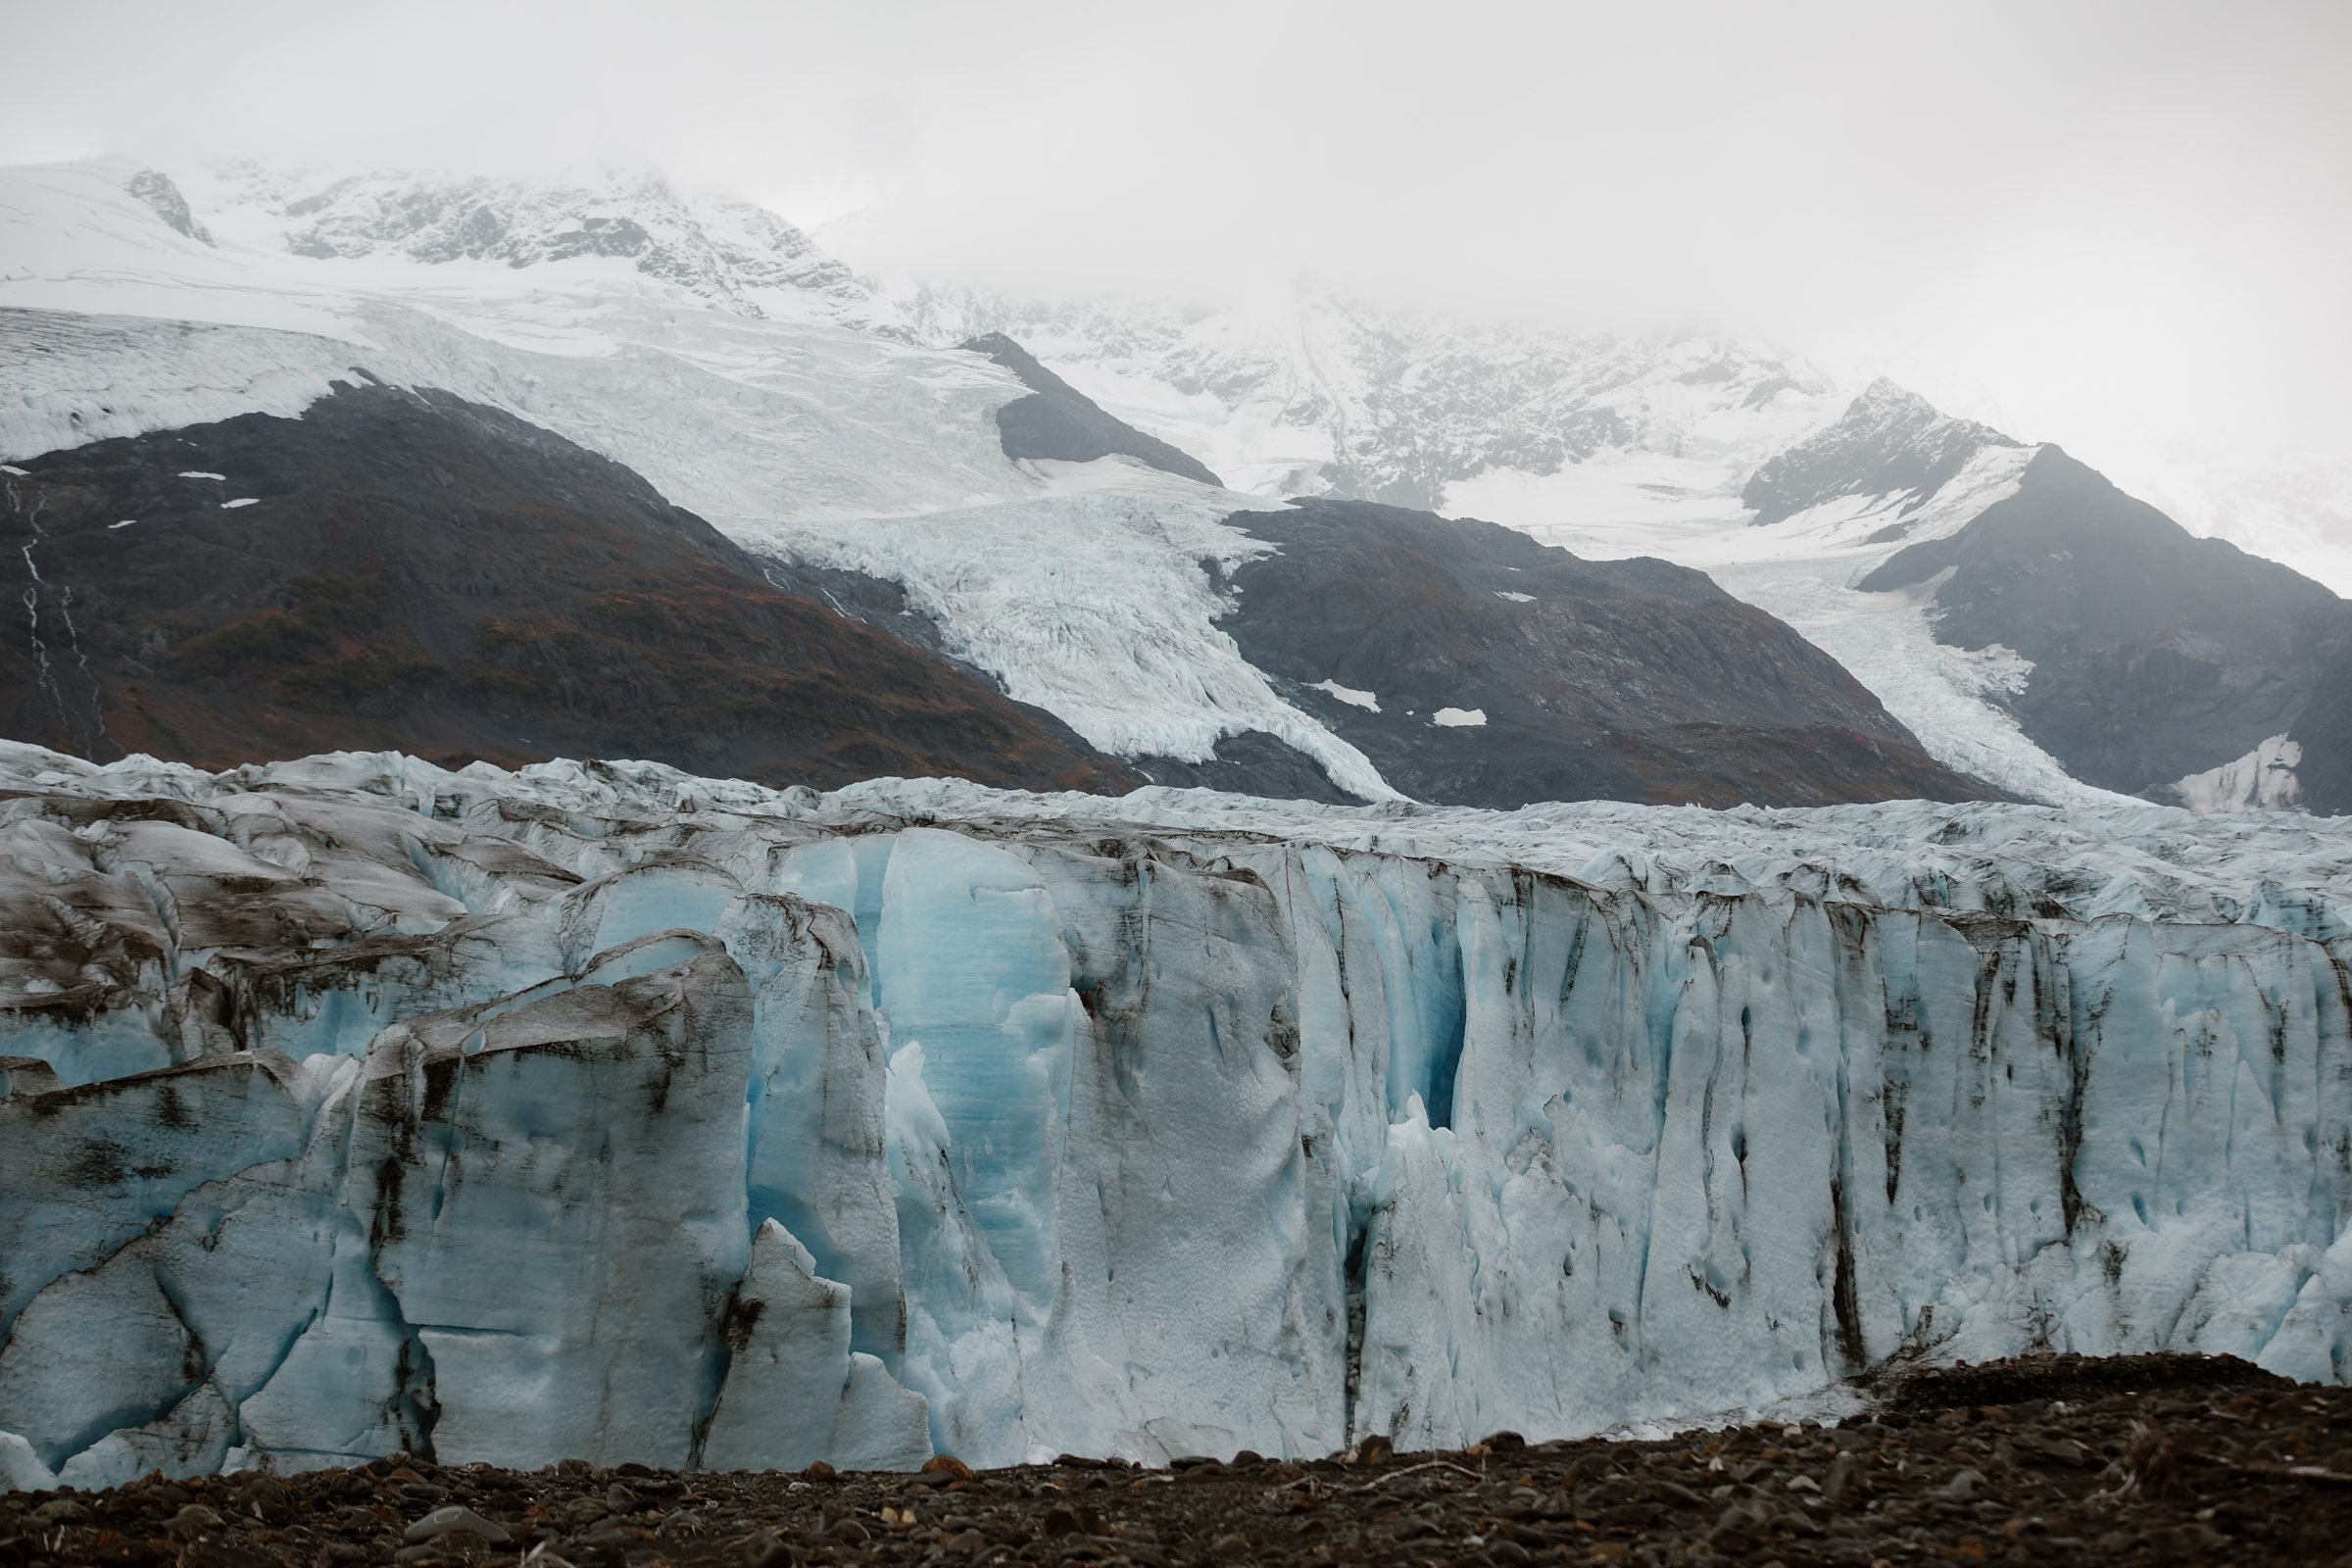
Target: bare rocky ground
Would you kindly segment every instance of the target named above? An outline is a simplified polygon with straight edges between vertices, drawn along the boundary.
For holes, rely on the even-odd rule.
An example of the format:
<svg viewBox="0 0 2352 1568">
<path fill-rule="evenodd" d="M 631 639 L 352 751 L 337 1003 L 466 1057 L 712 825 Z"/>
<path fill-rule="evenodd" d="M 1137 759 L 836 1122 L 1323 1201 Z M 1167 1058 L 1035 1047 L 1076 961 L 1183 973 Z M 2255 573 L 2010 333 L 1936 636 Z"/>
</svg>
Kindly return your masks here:
<svg viewBox="0 0 2352 1568">
<path fill-rule="evenodd" d="M 0 1495 L 0 1564 L 169 1563 L 177 1568 L 329 1568 L 382 1562 L 648 1568 L 666 1563 L 780 1568 L 788 1564 L 1382 1564 L 1665 1563 L 1901 1564 L 1994 1562 L 2268 1564 L 2352 1563 L 2352 1389 L 2290 1385 L 2237 1360 L 2159 1356 L 2111 1359 L 2041 1357 L 1882 1379 L 1871 1410 L 1833 1426 L 1753 1426 L 1654 1441 L 1525 1444 L 1504 1433 L 1458 1454 L 1366 1452 L 1295 1464 L 1248 1455 L 1152 1471 L 1081 1460 L 976 1474 L 946 1458 L 922 1475 L 676 1474 L 568 1462 L 529 1473 L 398 1457 L 341 1472 L 143 1483 L 101 1494 L 24 1493 Z"/>
</svg>

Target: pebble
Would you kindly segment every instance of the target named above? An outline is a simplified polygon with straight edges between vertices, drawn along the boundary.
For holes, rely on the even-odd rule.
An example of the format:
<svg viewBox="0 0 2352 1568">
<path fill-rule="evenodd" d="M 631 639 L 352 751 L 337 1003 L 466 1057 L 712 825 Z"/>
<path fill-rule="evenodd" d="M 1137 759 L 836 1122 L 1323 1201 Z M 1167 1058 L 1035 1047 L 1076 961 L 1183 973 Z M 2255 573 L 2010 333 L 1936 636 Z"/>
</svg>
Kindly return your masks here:
<svg viewBox="0 0 2352 1568">
<path fill-rule="evenodd" d="M 188 1503 L 175 1513 L 166 1527 L 168 1534 L 180 1541 L 191 1541 L 201 1536 L 219 1532 L 223 1527 L 223 1520 L 218 1512 L 202 1504 Z"/>
<path fill-rule="evenodd" d="M 1982 1495 L 1987 1481 L 1980 1471 L 1972 1468 L 1964 1468 L 1955 1473 L 1936 1489 L 1936 1495 L 1957 1501 L 1971 1501 Z"/>
</svg>

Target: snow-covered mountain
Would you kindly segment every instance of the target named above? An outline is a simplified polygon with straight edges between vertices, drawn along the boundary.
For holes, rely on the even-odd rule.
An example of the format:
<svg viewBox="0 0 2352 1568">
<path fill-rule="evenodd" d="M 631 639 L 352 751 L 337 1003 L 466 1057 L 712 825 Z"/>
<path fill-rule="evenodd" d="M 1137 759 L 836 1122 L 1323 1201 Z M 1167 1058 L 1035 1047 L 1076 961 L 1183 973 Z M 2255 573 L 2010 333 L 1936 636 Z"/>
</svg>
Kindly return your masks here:
<svg viewBox="0 0 2352 1568">
<path fill-rule="evenodd" d="M 1183 312 L 1129 302 L 1044 307 L 943 288 L 868 286 L 778 220 L 636 175 L 545 182 L 304 177 L 250 169 L 194 172 L 178 187 L 154 171 L 84 166 L 10 176 L 15 227 L 0 302 L 66 314 L 13 317 L 20 400 L 0 411 L 0 451 L 18 455 L 253 411 L 295 414 L 350 368 L 509 410 L 632 467 L 663 493 L 767 558 L 887 582 L 947 651 L 1069 724 L 1091 745 L 1177 779 L 1291 789 L 1321 780 L 1359 799 L 1396 788 L 1364 753 L 1367 678 L 1293 664 L 1274 677 L 1233 646 L 1230 572 L 1270 546 L 1228 520 L 1285 496 L 1347 496 L 1494 519 L 1595 561 L 1652 556 L 1701 570 L 1841 662 L 1937 763 L 2031 800 L 2093 800 L 2117 791 L 2206 804 L 2352 801 L 2329 719 L 2313 708 L 2341 657 L 2331 597 L 2281 586 L 2299 606 L 2269 638 L 2248 567 L 2171 571 L 2139 605 L 2161 637 L 2111 625 L 2080 669 L 1986 610 L 1990 597 L 1888 566 L 1897 554 L 1962 531 L 2023 487 L 2050 487 L 2059 461 L 1884 382 L 1854 384 L 1753 343 L 1517 331 L 1381 311 L 1305 289 L 1246 311 Z M 2154 516 L 2107 534 L 2078 571 L 2108 570 L 2180 532 Z M 1482 675 L 1455 662 L 1402 711 L 1473 711 Z M 107 314 L 299 332 L 298 338 L 101 323 Z M 2199 698 L 2172 704 L 2150 669 L 2175 667 Z M 998 333 L 1003 375 L 956 349 Z M 2136 743 L 2084 739 L 2100 723 L 2145 730 Z M 2252 592 L 2261 612 L 2230 612 L 2220 584 Z M 1490 744 L 1459 726 L 1419 746 Z M 1177 485 L 1116 461 L 1121 453 L 1191 482 Z M 1071 421 L 1142 432 L 1107 442 Z"/>
<path fill-rule="evenodd" d="M 55 453 L 110 437 L 214 443 L 217 423 L 254 413 L 297 417 L 340 385 L 371 380 L 501 410 L 612 460 L 850 615 L 979 670 L 1096 748 L 1162 779 L 1373 801 L 1416 790 L 1484 805 L 1598 793 L 1720 804 L 1984 795 L 1988 787 L 1932 758 L 1831 660 L 1686 571 L 1586 571 L 1614 585 L 1544 604 L 1528 588 L 1448 586 L 1480 605 L 1477 635 L 1431 643 L 1409 667 L 1337 638 L 1276 658 L 1240 647 L 1233 624 L 1245 566 L 1279 550 L 1331 577 L 1348 540 L 1282 543 L 1248 519 L 1270 505 L 1100 409 L 1016 349 L 927 347 L 873 328 L 822 284 L 786 312 L 732 246 L 704 242 L 731 210 L 678 198 L 660 183 L 613 190 L 270 180 L 244 170 L 222 179 L 206 243 L 127 188 L 137 172 L 79 165 L 9 176 L 25 264 L 0 281 L 0 353 L 23 394 L 0 414 L 0 454 L 26 471 L 18 510 L 28 516 Z M 18 686 L 19 733 L 79 744 L 46 723 L 38 643 Z M 1360 623 L 1400 627 L 1432 609 L 1418 584 L 1401 584 Z M 1378 679 L 1386 708 L 1331 698 Z M 510 737 L 564 727 L 517 713 L 503 725 Z M 98 588 L 58 579 L 34 597 L 63 600 Z M 1756 680 L 1724 678 L 1732 649 Z M 76 526 L 113 528 L 85 507 Z M 135 530 L 105 548 L 138 550 Z"/>
<path fill-rule="evenodd" d="M 658 172 L 601 170 L 563 179 L 499 179 L 380 173 L 328 178 L 247 165 L 194 171 L 189 184 L 224 238 L 255 248 L 342 261 L 391 257 L 429 266 L 457 262 L 489 263 L 516 270 L 571 261 L 610 261 L 747 317 L 828 319 L 888 334 L 902 331 L 895 315 L 846 266 L 818 251 L 797 227 L 760 206 L 679 189 Z M 139 173 L 160 212 L 187 200 L 161 171 Z"/>
<path fill-rule="evenodd" d="M 1572 483 L 1595 459 L 1610 487 L 1688 488 L 1698 471 L 1732 481 L 1836 415 L 1840 399 L 1832 379 L 1753 345 L 1709 339 L 1626 339 L 1473 324 L 1383 309 L 1305 289 L 1249 308 L 1198 314 L 1132 301 L 1039 306 L 971 291 L 918 286 L 892 291 L 910 331 L 943 343 L 993 330 L 1018 340 L 1103 408 L 1193 452 L 1239 488 L 1269 495 L 1338 493 L 1382 503 L 1482 514 L 1474 480 L 1493 475 Z"/>
<path fill-rule="evenodd" d="M 2071 460 L 1941 410 L 1885 378 L 1855 386 L 1751 344 L 1513 331 L 1383 312 L 1303 290 L 1263 309 L 1186 314 L 1140 305 L 1038 306 L 965 291 L 910 288 L 896 293 L 911 329 L 931 335 L 987 326 L 1019 337 L 1103 406 L 1211 461 L 1237 484 L 1274 494 L 1331 493 L 1387 499 L 1497 520 L 1592 559 L 1655 556 L 1704 570 L 1733 593 L 1786 620 L 1845 664 L 1937 759 L 2034 800 L 2091 800 L 2118 791 L 2219 809 L 2352 801 L 2352 778 L 2338 777 L 2336 722 L 2319 708 L 2352 635 L 2352 611 L 2325 587 L 2215 542 L 2199 547 L 2173 521 L 2144 507 L 2118 527 L 2090 523 L 2128 500 L 2108 486 L 2068 486 L 2058 472 Z M 2097 540 L 2067 558 L 2078 573 L 2131 586 L 1992 612 L 1993 593 L 1971 592 L 1887 564 L 1904 550 L 1960 532 L 2024 487 L 2040 528 Z M 2274 518 L 2235 531 L 2279 539 Z M 2095 633 L 2079 620 L 2111 606 Z"/>
<path fill-rule="evenodd" d="M 457 764 L 474 757 L 513 763 L 557 755 L 656 757 L 783 785 L 945 772 L 1000 783 L 1131 789 L 1145 777 L 1098 754 L 1049 713 L 1008 701 L 985 678 L 897 629 L 913 619 L 888 583 L 790 570 L 755 558 L 622 467 L 512 416 L 439 392 L 368 384 L 359 372 L 292 419 L 258 414 L 65 448 L 0 473 L 0 521 L 20 528 L 21 634 L 0 644 L 0 710 L 14 732 L 106 760 L 134 751 L 218 765 L 324 748 L 405 746 Z M 826 597 L 870 609 L 849 617 Z"/>
</svg>

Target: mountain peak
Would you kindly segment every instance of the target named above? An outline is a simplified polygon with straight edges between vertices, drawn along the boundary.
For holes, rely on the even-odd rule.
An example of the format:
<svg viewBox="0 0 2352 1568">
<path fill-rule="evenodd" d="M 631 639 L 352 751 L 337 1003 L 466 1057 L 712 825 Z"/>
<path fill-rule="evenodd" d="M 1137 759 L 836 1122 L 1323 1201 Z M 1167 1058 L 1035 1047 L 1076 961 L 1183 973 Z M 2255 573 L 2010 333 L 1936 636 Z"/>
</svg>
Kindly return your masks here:
<svg viewBox="0 0 2352 1568">
<path fill-rule="evenodd" d="M 818 250 L 795 224 L 751 201 L 682 188 L 661 172 L 646 168 L 585 168 L 548 176 L 449 175 L 389 170 L 333 177 L 247 165 L 213 172 L 224 204 L 248 211 L 269 233 L 265 241 L 301 256 L 328 260 L 396 257 L 430 266 L 463 261 L 503 263 L 514 269 L 597 259 L 620 260 L 648 278 L 686 290 L 727 313 L 755 318 L 814 314 L 895 337 L 906 335 L 897 318 L 847 266 Z"/>
<path fill-rule="evenodd" d="M 1882 375 L 1873 380 L 1856 396 L 1848 410 L 1849 417 L 1857 411 L 1885 411 L 1936 420 L 1947 417 L 1924 397 L 1887 376 Z"/>
<path fill-rule="evenodd" d="M 1904 496 L 1906 512 L 1922 505 L 1980 452 L 1989 447 L 2017 447 L 2023 444 L 1988 426 L 1947 416 L 1923 397 L 1884 375 L 1865 386 L 1837 420 L 1759 466 L 1741 492 L 1741 504 L 1755 511 L 1754 524 L 1770 524 L 1826 502 L 1849 496 Z"/>
</svg>

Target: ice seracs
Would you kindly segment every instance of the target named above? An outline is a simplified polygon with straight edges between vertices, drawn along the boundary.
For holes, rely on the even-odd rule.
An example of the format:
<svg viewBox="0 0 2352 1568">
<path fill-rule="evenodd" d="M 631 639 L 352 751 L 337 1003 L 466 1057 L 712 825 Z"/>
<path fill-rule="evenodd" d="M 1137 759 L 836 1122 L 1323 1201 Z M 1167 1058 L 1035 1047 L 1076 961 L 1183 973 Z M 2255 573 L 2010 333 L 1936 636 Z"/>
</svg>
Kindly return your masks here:
<svg viewBox="0 0 2352 1568">
<path fill-rule="evenodd" d="M 2301 785 L 2294 772 L 2302 758 L 2302 747 L 2284 734 L 2268 739 L 2246 757 L 2205 772 L 2182 778 L 2176 787 L 2182 804 L 2194 810 L 2209 812 L 2292 809 L 2301 798 Z"/>
<path fill-rule="evenodd" d="M 562 1452 L 670 1464 L 914 1463 L 936 1446 L 985 1464 L 1054 1453 L 1323 1452 L 1377 1431 L 1410 1446 L 1692 1418 L 1816 1392 L 1891 1354 L 1989 1356 L 2029 1348 L 2230 1350 L 2297 1376 L 2341 1379 L 2352 1366 L 2352 828 L 2314 818 L 1981 805 L 1715 812 L 1595 804 L 1510 811 L 1309 807 L 1157 789 L 1111 801 L 884 780 L 819 797 L 621 763 L 447 771 L 398 756 L 349 754 L 215 775 L 134 760 L 106 767 L 8 747 L 10 899 L 75 908 L 73 941 L 19 944 L 0 1028 L 0 1418 L 12 1474 L 94 1485 L 158 1468 L 315 1464 L 399 1451 L 531 1464 Z"/>
<path fill-rule="evenodd" d="M 850 1350 L 850 1288 L 818 1276 L 809 1252 L 772 1218 L 762 1222 L 753 1241 L 750 1267 L 729 1301 L 729 1359 L 726 1376 L 704 1442 L 702 1461 L 709 1469 L 798 1469 L 820 1459 L 851 1469 L 915 1469 L 931 1455 L 926 1403 L 892 1381 L 879 1357 Z"/>
</svg>

